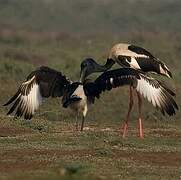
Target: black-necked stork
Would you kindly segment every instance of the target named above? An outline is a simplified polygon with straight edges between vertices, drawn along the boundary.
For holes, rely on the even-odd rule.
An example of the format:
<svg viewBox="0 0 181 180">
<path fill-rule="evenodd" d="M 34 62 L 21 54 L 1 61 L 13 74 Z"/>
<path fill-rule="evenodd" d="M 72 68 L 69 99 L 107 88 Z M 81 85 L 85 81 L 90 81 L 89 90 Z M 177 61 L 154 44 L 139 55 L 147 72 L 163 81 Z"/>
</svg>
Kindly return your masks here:
<svg viewBox="0 0 181 180">
<path fill-rule="evenodd" d="M 24 116 L 24 119 L 31 119 L 35 113 L 35 112 L 39 107 L 42 103 L 43 98 L 54 97 L 63 97 L 62 101 L 63 107 L 65 107 L 69 106 L 78 113 L 76 114 L 82 113 L 85 118 L 87 111 L 87 98 L 83 92 L 82 85 L 79 83 L 73 83 L 68 79 L 60 72 L 45 66 L 42 66 L 29 74 L 25 82 L 22 83 L 19 88 L 15 95 L 5 104 L 3 105 L 6 106 L 12 104 L 11 108 L 10 109 L 7 114 L 8 115 L 14 112 L 15 112 L 13 116 L 18 117 Z M 67 97 L 69 97 L 69 101 L 67 103 Z"/>
<path fill-rule="evenodd" d="M 166 76 L 172 79 L 172 75 L 169 69 L 164 63 L 154 56 L 149 51 L 144 48 L 135 45 L 123 43 L 118 43 L 111 48 L 107 61 L 108 62 L 115 62 L 122 66 L 123 67 L 128 67 L 133 68 L 139 70 L 143 72 L 152 72 Z M 123 131 L 123 138 L 124 136 L 125 138 L 128 127 L 128 123 L 130 112 L 131 112 L 134 101 L 133 94 L 133 90 L 130 86 L 130 96 L 129 107 L 126 119 L 124 124 Z M 138 121 L 139 127 L 140 136 L 142 139 L 144 135 L 142 126 L 143 127 L 141 119 L 139 115 Z M 138 91 L 137 93 L 139 110 L 139 114 L 141 114 L 141 110 L 142 100 L 140 95 Z"/>
<path fill-rule="evenodd" d="M 117 81 L 113 79 L 115 77 L 117 80 L 117 74 L 116 72 L 124 72 L 126 75 L 126 70 L 127 72 L 127 77 L 123 81 L 127 81 L 127 85 L 130 85 L 130 99 L 128 112 L 125 121 L 123 129 L 123 137 L 125 137 L 128 129 L 128 123 L 130 115 L 133 105 L 133 91 L 135 88 L 138 98 L 138 106 L 139 110 L 138 114 L 139 130 L 139 135 L 142 139 L 143 137 L 143 130 L 141 116 L 141 110 L 142 100 L 141 95 L 148 99 L 148 101 L 152 103 L 153 105 L 154 106 L 160 108 L 160 109 L 164 115 L 165 110 L 162 109 L 167 109 L 166 111 L 168 115 L 172 115 L 176 113 L 175 112 L 174 108 L 178 109 L 176 103 L 170 108 L 167 107 L 167 103 L 171 100 L 172 102 L 174 98 L 169 98 L 175 95 L 175 93 L 173 92 L 162 83 L 157 80 L 156 80 L 145 74 L 145 72 L 131 68 L 122 68 L 121 70 L 115 71 L 108 71 L 102 74 L 106 74 L 111 73 L 113 77 L 112 79 L 110 76 L 110 82 L 112 82 L 112 86 L 116 86 Z M 92 58 L 86 58 L 81 64 L 81 79 L 83 79 L 92 73 L 105 71 L 112 67 L 116 60 L 115 60 L 108 58 L 108 59 L 105 65 L 100 65 L 95 62 Z M 125 51 L 121 51 L 126 52 L 130 50 L 126 50 L 126 46 L 127 45 L 123 44 L 124 49 L 125 47 Z M 118 76 L 119 81 L 122 83 L 123 79 L 122 78 Z M 170 97 L 168 98 L 171 99 L 166 102 L 164 99 L 166 97 Z M 129 73 L 131 73 L 134 72 L 134 78 L 131 74 L 131 77 Z M 163 91 L 167 93 L 163 96 Z M 145 49 L 146 53 L 147 55 L 149 53 Z M 113 55 L 113 49 L 112 52 L 112 57 Z M 118 46 L 120 49 L 120 44 Z M 138 52 L 141 53 L 141 50 Z M 113 75 L 113 73 L 115 72 L 115 74 Z"/>
</svg>

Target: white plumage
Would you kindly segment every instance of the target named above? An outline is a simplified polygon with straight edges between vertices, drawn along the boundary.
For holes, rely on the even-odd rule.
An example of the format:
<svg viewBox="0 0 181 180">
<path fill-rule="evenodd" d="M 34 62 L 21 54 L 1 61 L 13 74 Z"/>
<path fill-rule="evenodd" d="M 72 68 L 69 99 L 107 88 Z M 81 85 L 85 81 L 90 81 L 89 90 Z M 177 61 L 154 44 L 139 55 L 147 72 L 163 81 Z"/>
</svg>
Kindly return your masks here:
<svg viewBox="0 0 181 180">
<path fill-rule="evenodd" d="M 20 99 L 20 103 L 23 109 L 25 109 L 25 112 L 27 112 L 33 115 L 35 112 L 39 107 L 42 103 L 42 97 L 40 91 L 39 85 L 35 83 L 34 83 L 31 88 L 29 92 L 29 94 L 25 95 L 20 94 L 20 96 L 19 94 L 21 101 Z"/>
<path fill-rule="evenodd" d="M 113 86 L 113 78 L 110 78 L 110 82 Z"/>
<path fill-rule="evenodd" d="M 86 115 L 88 110 L 87 97 L 84 92 L 83 85 L 80 84 L 73 93 L 70 97 L 70 99 L 75 97 L 80 98 L 82 99 L 80 101 L 76 101 L 70 104 L 70 108 L 75 111 L 79 113 L 77 114 L 83 114 L 84 118 Z"/>
<path fill-rule="evenodd" d="M 146 98 L 148 99 L 148 101 L 152 103 L 154 107 L 158 107 L 157 106 L 161 108 L 162 94 L 162 89 L 159 87 L 155 87 L 149 83 L 146 79 L 140 76 L 142 78 L 137 80 L 138 81 L 136 89 L 138 92 Z M 148 80 L 148 77 L 147 78 Z"/>
<path fill-rule="evenodd" d="M 131 62 L 126 61 L 130 64 L 130 67 L 136 69 L 140 69 L 140 67 L 137 61 L 134 57 L 131 57 Z"/>
</svg>

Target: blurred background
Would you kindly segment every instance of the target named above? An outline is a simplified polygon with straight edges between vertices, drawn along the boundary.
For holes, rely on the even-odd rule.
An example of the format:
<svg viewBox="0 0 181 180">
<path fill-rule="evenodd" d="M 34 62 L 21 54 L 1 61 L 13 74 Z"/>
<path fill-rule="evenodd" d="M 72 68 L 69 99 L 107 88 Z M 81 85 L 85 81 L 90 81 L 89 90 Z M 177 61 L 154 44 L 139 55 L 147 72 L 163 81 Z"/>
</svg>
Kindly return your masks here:
<svg viewBox="0 0 181 180">
<path fill-rule="evenodd" d="M 163 77 L 161 78 L 173 89 L 178 93 L 176 99 L 179 106 L 181 98 L 179 92 L 181 89 L 181 65 L 180 61 L 181 57 L 181 23 L 180 19 L 181 15 L 181 0 L 93 0 L 91 1 L 79 0 L 0 0 L 0 78 L 1 84 L 0 93 L 2 105 L 16 90 L 19 85 L 27 76 L 32 70 L 41 65 L 46 65 L 62 72 L 72 80 L 79 80 L 80 62 L 87 57 L 93 57 L 100 63 L 104 64 L 110 49 L 114 44 L 122 42 L 131 43 L 141 46 L 147 49 L 168 65 L 173 73 L 173 81 Z M 96 103 L 91 109 L 87 118 L 88 124 L 95 126 L 106 124 L 106 126 L 119 125 L 124 119 L 128 104 L 128 87 L 115 89 L 112 92 L 106 93 Z M 43 118 L 49 121 L 73 121 L 73 117 L 69 115 L 69 111 L 65 110 L 60 107 L 60 100 L 50 100 L 41 107 L 40 111 L 41 113 L 34 118 Z M 153 124 L 165 120 L 164 123 L 179 123 L 181 114 L 178 112 L 176 116 L 172 117 L 165 117 L 145 101 L 144 112 L 145 123 Z M 132 123 L 136 122 L 136 113 L 133 113 Z M 1 109 L 2 114 L 5 115 L 6 109 Z M 91 77 L 95 78 L 98 74 Z"/>
</svg>

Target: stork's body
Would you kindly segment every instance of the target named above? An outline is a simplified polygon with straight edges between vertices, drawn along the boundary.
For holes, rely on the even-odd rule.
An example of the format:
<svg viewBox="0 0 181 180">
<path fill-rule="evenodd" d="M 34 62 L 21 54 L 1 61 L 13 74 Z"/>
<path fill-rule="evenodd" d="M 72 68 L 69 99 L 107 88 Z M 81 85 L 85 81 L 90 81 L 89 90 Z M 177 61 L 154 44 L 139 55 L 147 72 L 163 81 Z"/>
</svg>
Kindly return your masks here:
<svg viewBox="0 0 181 180">
<path fill-rule="evenodd" d="M 18 90 L 14 96 L 4 105 L 6 106 L 12 104 L 10 109 L 7 114 L 12 114 L 15 110 L 15 117 L 19 117 L 24 116 L 24 119 L 31 119 L 39 107 L 42 103 L 43 98 L 54 97 L 62 97 L 62 103 L 63 107 L 70 107 L 76 114 L 76 123 L 78 127 L 77 120 L 77 116 L 83 115 L 83 117 L 81 130 L 83 130 L 84 117 L 85 117 L 87 113 L 88 103 L 87 98 L 85 95 L 82 84 L 77 82 L 73 83 L 69 80 L 60 72 L 50 68 L 42 66 L 29 74 L 26 81 L 21 84 Z"/>
<path fill-rule="evenodd" d="M 113 61 L 124 67 L 130 67 L 141 71 L 146 73 L 148 72 L 152 72 L 169 77 L 171 79 L 172 75 L 170 71 L 166 65 L 161 61 L 157 58 L 153 56 L 150 52 L 145 49 L 141 47 L 129 44 L 121 43 L 119 43 L 112 47 L 110 51 L 108 59 Z M 128 112 L 125 121 L 123 129 L 123 137 L 125 137 L 127 132 L 130 113 L 132 109 L 134 103 L 134 99 L 133 90 L 130 86 L 130 99 Z M 138 91 L 137 93 L 138 101 L 138 117 L 139 135 L 142 139 L 144 137 L 143 130 L 143 128 L 141 114 L 142 100 L 140 95 Z"/>
<path fill-rule="evenodd" d="M 83 131 L 84 124 L 84 120 L 87 114 L 88 108 L 89 103 L 86 95 L 85 94 L 83 87 L 83 84 L 78 82 L 74 82 L 66 87 L 62 100 L 63 107 L 65 108 L 69 107 L 77 114 L 76 118 L 76 128 L 78 131 L 78 118 L 77 116 L 82 116 L 81 132 L 82 131 Z"/>
<path fill-rule="evenodd" d="M 84 118 L 86 116 L 88 109 L 88 102 L 87 97 L 84 92 L 83 85 L 81 84 L 79 84 L 75 91 L 74 91 L 72 95 L 71 94 L 68 101 L 74 99 L 70 105 L 70 108 L 75 111 L 79 113 L 77 114 L 83 114 Z"/>
</svg>

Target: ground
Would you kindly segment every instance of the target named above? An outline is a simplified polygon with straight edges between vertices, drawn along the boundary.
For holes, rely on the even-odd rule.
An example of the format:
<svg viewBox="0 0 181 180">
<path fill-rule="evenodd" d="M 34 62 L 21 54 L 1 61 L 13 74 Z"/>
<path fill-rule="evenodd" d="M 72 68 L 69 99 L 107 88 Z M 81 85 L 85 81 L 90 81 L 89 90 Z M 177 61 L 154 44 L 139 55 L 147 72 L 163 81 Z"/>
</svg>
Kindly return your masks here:
<svg viewBox="0 0 181 180">
<path fill-rule="evenodd" d="M 149 127 L 147 122 L 145 125 L 145 138 L 140 140 L 137 136 L 137 130 L 135 126 L 131 124 L 129 133 L 127 138 L 123 139 L 120 134 L 120 130 L 118 124 L 107 127 L 106 126 L 98 127 L 92 122 L 87 122 L 86 127 L 84 132 L 79 132 L 75 131 L 74 122 L 59 121 L 51 122 L 44 120 L 44 126 L 39 126 L 41 119 L 30 122 L 26 122 L 20 119 L 12 121 L 12 117 L 5 117 L 1 119 L 0 128 L 0 179 L 8 180 L 13 179 L 69 179 L 165 179 L 181 179 L 181 144 L 180 139 L 181 135 L 181 131 L 178 127 L 171 123 L 166 125 L 163 121 L 156 127 Z M 44 128 L 45 126 L 50 128 Z"/>
</svg>

